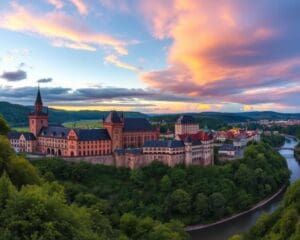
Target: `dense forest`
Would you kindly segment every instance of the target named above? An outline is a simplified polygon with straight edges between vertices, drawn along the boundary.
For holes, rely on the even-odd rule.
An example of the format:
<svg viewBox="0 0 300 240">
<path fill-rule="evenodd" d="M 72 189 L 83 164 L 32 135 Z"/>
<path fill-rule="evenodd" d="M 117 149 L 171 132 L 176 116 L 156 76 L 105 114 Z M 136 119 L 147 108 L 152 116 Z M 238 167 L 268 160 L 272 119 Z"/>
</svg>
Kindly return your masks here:
<svg viewBox="0 0 300 240">
<path fill-rule="evenodd" d="M 278 154 L 273 151 L 269 145 L 263 143 L 248 145 L 243 159 L 222 165 L 209 167 L 191 166 L 192 167 L 177 166 L 171 169 L 158 161 L 144 168 L 131 171 L 127 169 L 100 165 L 92 165 L 85 163 L 70 164 L 58 159 L 46 159 L 36 160 L 32 162 L 40 171 L 43 176 L 50 180 L 57 180 L 64 185 L 68 201 L 84 205 L 90 201 L 99 201 L 106 204 L 105 213 L 113 223 L 117 224 L 119 217 L 128 212 L 140 217 L 150 217 L 164 222 L 176 219 L 180 220 L 186 225 L 190 224 L 211 222 L 249 208 L 254 204 L 273 193 L 288 180 L 289 174 L 285 160 Z"/>
<path fill-rule="evenodd" d="M 230 240 L 274 240 L 300 240 L 300 181 L 297 181 L 290 186 L 285 194 L 284 198 L 280 206 L 276 211 L 271 214 L 264 214 L 260 217 L 256 223 L 250 230 L 250 231 L 242 235 L 236 235 L 230 238 Z"/>
</svg>

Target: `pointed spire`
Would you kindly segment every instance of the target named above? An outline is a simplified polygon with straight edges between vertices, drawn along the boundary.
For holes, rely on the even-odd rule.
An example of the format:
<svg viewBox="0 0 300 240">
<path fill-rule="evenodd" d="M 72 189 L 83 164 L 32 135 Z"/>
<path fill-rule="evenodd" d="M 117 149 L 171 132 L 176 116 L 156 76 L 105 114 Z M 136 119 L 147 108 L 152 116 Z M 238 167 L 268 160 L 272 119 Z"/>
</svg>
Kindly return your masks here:
<svg viewBox="0 0 300 240">
<path fill-rule="evenodd" d="M 42 101 L 40 90 L 39 84 L 38 86 L 38 90 L 35 103 L 37 106 L 37 104 L 41 104 L 42 105 L 43 104 Z"/>
<path fill-rule="evenodd" d="M 35 111 L 38 112 L 42 112 L 43 106 L 41 95 L 40 90 L 39 84 L 38 86 L 38 90 L 35 103 Z"/>
</svg>

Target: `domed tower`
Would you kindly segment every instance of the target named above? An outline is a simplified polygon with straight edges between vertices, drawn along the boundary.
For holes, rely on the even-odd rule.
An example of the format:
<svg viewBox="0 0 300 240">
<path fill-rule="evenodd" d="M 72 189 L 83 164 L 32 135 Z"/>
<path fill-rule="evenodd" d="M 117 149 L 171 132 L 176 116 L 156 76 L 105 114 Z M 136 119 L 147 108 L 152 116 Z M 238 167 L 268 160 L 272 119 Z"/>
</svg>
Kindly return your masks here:
<svg viewBox="0 0 300 240">
<path fill-rule="evenodd" d="M 106 128 L 110 136 L 112 143 L 112 150 L 123 148 L 123 135 L 124 121 L 123 116 L 120 117 L 116 111 L 111 111 L 105 119 L 103 124 L 104 128 Z"/>
<path fill-rule="evenodd" d="M 40 91 L 40 89 L 38 86 L 38 90 L 35 102 L 35 108 L 34 112 L 30 112 L 29 117 L 29 124 L 30 132 L 34 134 L 35 138 L 38 135 L 42 127 L 48 127 L 48 110 L 47 112 L 43 112 L 43 104 Z"/>
</svg>

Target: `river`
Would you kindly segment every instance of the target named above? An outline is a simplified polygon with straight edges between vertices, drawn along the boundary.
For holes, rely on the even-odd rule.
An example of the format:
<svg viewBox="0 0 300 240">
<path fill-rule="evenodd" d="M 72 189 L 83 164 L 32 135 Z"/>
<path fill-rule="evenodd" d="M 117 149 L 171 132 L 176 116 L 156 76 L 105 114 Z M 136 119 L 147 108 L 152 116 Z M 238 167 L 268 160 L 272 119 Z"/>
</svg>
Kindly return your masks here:
<svg viewBox="0 0 300 240">
<path fill-rule="evenodd" d="M 246 214 L 226 222 L 203 229 L 189 232 L 192 240 L 224 240 L 228 239 L 232 235 L 241 233 L 249 230 L 252 225 L 253 225 L 263 212 L 272 212 L 275 210 L 283 196 L 284 193 L 282 193 L 262 207 L 252 211 Z M 280 154 L 287 160 L 288 166 L 291 172 L 290 181 L 292 183 L 298 179 L 300 179 L 300 166 L 294 157 L 292 150 L 279 150 Z M 294 148 L 297 143 L 294 139 L 288 138 L 284 144 L 283 148 Z"/>
</svg>

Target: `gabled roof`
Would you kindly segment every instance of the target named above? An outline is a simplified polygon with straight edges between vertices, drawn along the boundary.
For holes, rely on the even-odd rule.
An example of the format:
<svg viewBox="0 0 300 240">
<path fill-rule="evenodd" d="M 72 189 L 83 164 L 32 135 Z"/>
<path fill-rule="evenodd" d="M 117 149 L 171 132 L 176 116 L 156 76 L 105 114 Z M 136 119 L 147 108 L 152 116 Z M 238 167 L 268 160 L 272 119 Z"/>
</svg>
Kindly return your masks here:
<svg viewBox="0 0 300 240">
<path fill-rule="evenodd" d="M 183 141 L 177 140 L 150 140 L 145 142 L 143 147 L 153 147 L 170 148 L 176 148 L 183 147 L 185 146 Z"/>
<path fill-rule="evenodd" d="M 16 131 L 12 131 L 8 133 L 8 138 L 11 139 L 19 139 L 21 135 L 21 133 Z"/>
<path fill-rule="evenodd" d="M 25 133 L 20 134 L 24 136 L 25 140 L 30 141 L 36 140 L 36 138 L 32 133 L 28 132 L 23 132 Z"/>
<path fill-rule="evenodd" d="M 61 138 L 66 139 L 67 136 L 70 130 L 71 129 L 58 125 L 50 125 L 47 127 L 43 127 L 40 132 L 39 135 L 39 136 L 46 137 Z"/>
<path fill-rule="evenodd" d="M 155 129 L 150 123 L 147 119 L 143 118 L 125 118 L 124 121 L 124 132 L 139 131 L 155 131 Z"/>
<path fill-rule="evenodd" d="M 107 116 L 104 121 L 108 123 L 122 123 L 122 121 L 120 117 L 116 111 L 111 111 Z"/>
<path fill-rule="evenodd" d="M 183 124 L 197 124 L 196 120 L 195 119 L 192 115 L 184 115 L 180 116 L 177 120 L 176 123 Z"/>
<path fill-rule="evenodd" d="M 108 131 L 105 129 L 74 129 L 77 135 L 79 140 L 82 141 L 89 141 L 106 140 L 110 140 L 110 137 Z"/>
<path fill-rule="evenodd" d="M 200 143 L 200 141 L 206 141 L 211 140 L 213 139 L 213 135 L 210 133 L 209 133 L 202 131 L 197 132 L 199 133 L 191 134 L 181 134 L 180 133 L 179 138 L 184 141 L 187 139 L 189 139 L 189 143 L 191 141 L 194 143 L 192 144 Z"/>
</svg>

